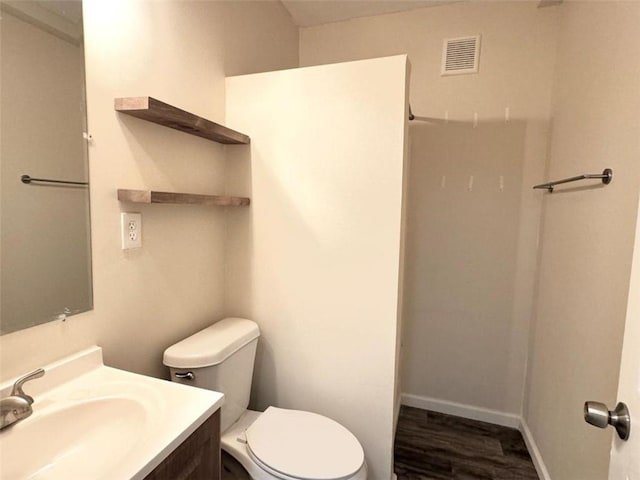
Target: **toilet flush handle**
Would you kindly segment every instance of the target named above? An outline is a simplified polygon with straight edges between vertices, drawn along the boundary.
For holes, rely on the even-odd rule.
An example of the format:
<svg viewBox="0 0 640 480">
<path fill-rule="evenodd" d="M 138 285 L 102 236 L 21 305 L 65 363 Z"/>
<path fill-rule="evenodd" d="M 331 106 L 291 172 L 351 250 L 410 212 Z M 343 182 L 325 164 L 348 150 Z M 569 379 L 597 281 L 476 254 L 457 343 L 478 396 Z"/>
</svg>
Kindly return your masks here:
<svg viewBox="0 0 640 480">
<path fill-rule="evenodd" d="M 190 371 L 186 372 L 177 372 L 175 373 L 175 377 L 179 379 L 193 380 L 195 379 L 195 375 Z"/>
</svg>

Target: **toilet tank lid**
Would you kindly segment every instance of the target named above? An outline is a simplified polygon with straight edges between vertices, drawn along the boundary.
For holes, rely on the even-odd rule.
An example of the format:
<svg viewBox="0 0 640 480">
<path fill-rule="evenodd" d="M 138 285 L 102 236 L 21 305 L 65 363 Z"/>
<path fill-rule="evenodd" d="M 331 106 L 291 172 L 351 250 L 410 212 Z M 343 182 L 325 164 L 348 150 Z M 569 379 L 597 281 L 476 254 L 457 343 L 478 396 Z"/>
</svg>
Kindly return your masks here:
<svg viewBox="0 0 640 480">
<path fill-rule="evenodd" d="M 251 320 L 231 317 L 223 319 L 210 326 L 167 348 L 164 353 L 163 362 L 166 366 L 177 368 L 197 368 L 217 365 L 244 346 L 259 336 L 259 329 L 256 323 Z"/>
</svg>

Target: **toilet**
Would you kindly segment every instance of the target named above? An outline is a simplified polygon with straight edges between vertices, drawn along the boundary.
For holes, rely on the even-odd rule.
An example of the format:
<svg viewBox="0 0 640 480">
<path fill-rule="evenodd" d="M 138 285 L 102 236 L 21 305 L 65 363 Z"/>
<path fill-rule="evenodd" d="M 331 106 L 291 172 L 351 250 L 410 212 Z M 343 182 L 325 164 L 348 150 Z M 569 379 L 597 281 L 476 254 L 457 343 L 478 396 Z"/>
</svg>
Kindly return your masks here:
<svg viewBox="0 0 640 480">
<path fill-rule="evenodd" d="M 247 410 L 249 399 L 259 329 L 255 321 L 239 318 L 226 318 L 164 350 L 163 363 L 169 367 L 172 381 L 220 392 L 225 395 L 224 404 L 221 409 L 221 448 L 239 462 L 253 480 L 367 480 L 367 469 L 362 446 L 351 432 L 334 420 L 311 412 L 270 407 L 263 412 Z"/>
</svg>

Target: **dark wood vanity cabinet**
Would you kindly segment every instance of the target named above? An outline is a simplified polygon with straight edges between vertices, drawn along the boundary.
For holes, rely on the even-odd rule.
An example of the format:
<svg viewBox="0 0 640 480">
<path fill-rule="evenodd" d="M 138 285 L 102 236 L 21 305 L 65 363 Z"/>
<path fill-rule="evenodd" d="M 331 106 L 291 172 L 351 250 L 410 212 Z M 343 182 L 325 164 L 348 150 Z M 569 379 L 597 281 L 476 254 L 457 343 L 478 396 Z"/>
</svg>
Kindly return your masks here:
<svg viewBox="0 0 640 480">
<path fill-rule="evenodd" d="M 220 480 L 221 476 L 220 429 L 220 411 L 219 409 L 210 417 L 192 434 L 181 444 L 159 465 L 147 476 L 144 480 Z"/>
</svg>

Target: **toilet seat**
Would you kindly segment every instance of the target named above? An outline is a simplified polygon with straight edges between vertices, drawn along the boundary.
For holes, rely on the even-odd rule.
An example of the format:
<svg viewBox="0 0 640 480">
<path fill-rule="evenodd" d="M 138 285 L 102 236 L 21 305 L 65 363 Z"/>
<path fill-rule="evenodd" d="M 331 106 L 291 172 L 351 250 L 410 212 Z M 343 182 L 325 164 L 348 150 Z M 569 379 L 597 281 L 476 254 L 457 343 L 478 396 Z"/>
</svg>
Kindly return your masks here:
<svg viewBox="0 0 640 480">
<path fill-rule="evenodd" d="M 277 477 L 287 480 L 343 480 L 351 477 L 362 468 L 364 461 L 364 452 L 356 437 L 340 424 L 324 416 L 309 412 L 268 407 L 246 430 L 247 451 L 252 459 L 264 470 Z"/>
</svg>

